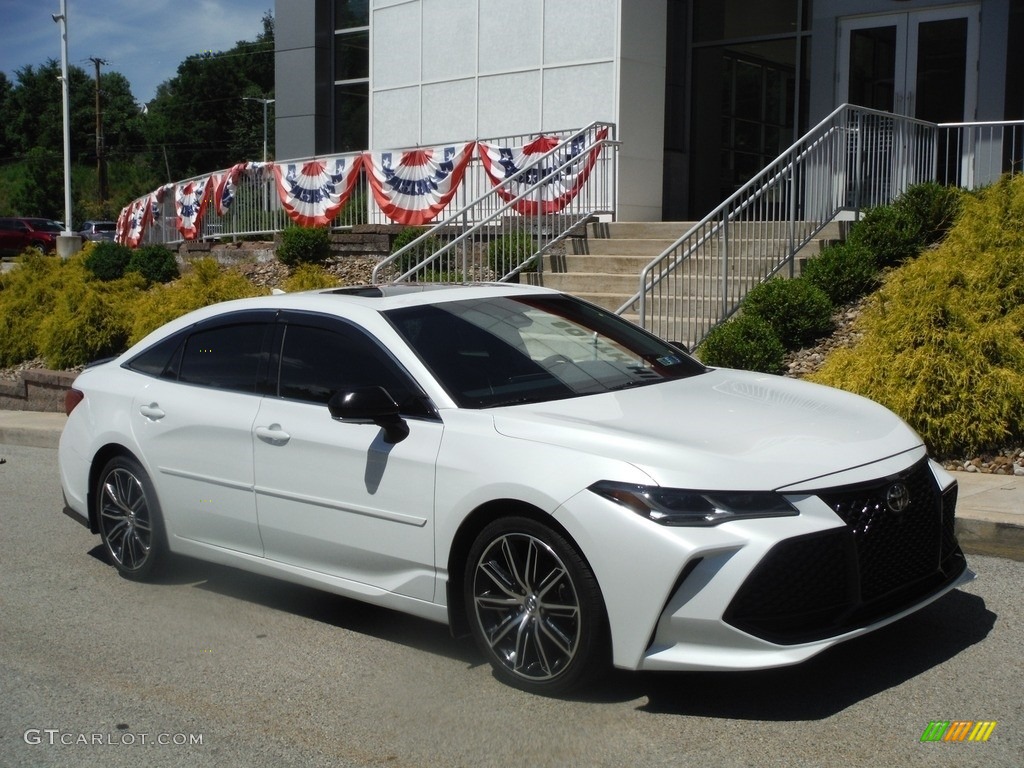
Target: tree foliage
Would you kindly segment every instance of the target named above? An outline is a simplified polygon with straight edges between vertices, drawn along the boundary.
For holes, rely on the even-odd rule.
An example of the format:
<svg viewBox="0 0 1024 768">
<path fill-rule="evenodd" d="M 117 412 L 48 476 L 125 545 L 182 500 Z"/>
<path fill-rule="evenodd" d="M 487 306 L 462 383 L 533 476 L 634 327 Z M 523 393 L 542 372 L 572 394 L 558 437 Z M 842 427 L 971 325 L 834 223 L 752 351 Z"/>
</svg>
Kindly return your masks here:
<svg viewBox="0 0 1024 768">
<path fill-rule="evenodd" d="M 123 206 L 162 183 L 228 167 L 239 161 L 262 158 L 263 141 L 263 106 L 241 97 L 274 98 L 274 19 L 269 11 L 262 17 L 263 29 L 255 41 L 238 41 L 231 50 L 188 57 L 178 68 L 176 75 L 160 85 L 155 100 L 146 106 L 136 102 L 127 77 L 114 70 L 101 71 L 100 82 L 104 155 L 108 161 L 109 199 L 101 201 L 97 182 L 96 85 L 95 75 L 74 64 L 68 68 L 74 225 L 86 218 L 114 218 Z M 39 65 L 28 65 L 16 71 L 13 82 L 0 72 L 0 180 L 6 182 L 0 192 L 0 215 L 41 215 L 63 219 L 63 120 L 59 62 L 51 58 Z M 268 114 L 268 145 L 273 143 L 273 111 Z"/>
</svg>

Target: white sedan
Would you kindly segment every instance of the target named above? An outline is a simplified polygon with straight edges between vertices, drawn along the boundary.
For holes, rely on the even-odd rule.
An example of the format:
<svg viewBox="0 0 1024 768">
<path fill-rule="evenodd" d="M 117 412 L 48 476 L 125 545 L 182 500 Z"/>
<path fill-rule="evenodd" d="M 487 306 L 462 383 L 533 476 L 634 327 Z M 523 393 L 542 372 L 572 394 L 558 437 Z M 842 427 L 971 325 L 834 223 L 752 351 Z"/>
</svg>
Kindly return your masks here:
<svg viewBox="0 0 1024 768">
<path fill-rule="evenodd" d="M 684 352 L 603 310 L 555 291 L 525 287 L 410 285 L 330 290 L 243 300 L 208 307 L 171 322 L 115 359 L 86 369 L 70 391 L 58 458 L 67 511 L 99 534 L 114 566 L 129 579 L 153 576 L 175 552 L 309 585 L 448 624 L 456 635 L 470 632 L 502 681 L 539 694 L 566 692 L 609 667 L 652 670 L 748 670 L 795 663 L 917 610 L 973 577 L 953 534 L 957 483 L 933 461 L 914 430 L 881 406 L 846 393 L 780 377 L 705 367 Z"/>
</svg>

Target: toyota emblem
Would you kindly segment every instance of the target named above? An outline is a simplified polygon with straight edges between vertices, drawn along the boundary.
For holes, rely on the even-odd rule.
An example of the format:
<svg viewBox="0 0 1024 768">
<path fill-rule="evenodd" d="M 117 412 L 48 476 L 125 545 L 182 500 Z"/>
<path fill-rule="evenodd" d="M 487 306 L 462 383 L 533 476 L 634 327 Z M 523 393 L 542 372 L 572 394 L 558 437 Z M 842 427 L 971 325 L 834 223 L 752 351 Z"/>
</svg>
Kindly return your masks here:
<svg viewBox="0 0 1024 768">
<path fill-rule="evenodd" d="M 889 487 L 886 494 L 886 504 L 889 510 L 897 514 L 904 512 L 910 504 L 910 493 L 906 485 L 898 481 Z"/>
</svg>

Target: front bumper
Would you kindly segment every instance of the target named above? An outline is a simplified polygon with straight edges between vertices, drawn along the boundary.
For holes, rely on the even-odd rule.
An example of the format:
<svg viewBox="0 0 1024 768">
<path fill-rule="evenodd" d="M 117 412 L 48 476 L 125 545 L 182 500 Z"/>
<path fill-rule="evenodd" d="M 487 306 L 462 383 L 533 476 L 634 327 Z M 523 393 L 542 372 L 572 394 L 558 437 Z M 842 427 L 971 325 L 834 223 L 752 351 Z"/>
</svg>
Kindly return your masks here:
<svg viewBox="0 0 1024 768">
<path fill-rule="evenodd" d="M 611 630 L 615 665 L 631 669 L 714 670 L 759 669 L 801 662 L 833 645 L 871 631 L 906 616 L 973 578 L 952 531 L 956 499 L 955 481 L 942 488 L 927 459 L 908 468 L 866 482 L 786 495 L 800 513 L 797 517 L 742 521 L 707 529 L 662 527 L 602 499 L 576 497 L 557 514 L 589 559 L 605 598 Z M 912 503 L 898 515 L 885 508 L 886 491 L 896 482 L 908 486 Z"/>
</svg>

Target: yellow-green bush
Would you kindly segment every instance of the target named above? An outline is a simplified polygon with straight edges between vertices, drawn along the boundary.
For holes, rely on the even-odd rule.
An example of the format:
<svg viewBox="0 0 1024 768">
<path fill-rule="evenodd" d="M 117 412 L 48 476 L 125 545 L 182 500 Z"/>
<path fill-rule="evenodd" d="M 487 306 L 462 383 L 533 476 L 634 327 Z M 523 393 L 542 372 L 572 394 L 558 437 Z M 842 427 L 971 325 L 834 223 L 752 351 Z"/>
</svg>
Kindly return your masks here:
<svg viewBox="0 0 1024 768">
<path fill-rule="evenodd" d="M 340 284 L 338 279 L 329 273 L 321 265 L 312 263 L 305 263 L 299 265 L 282 284 L 282 289 L 289 293 L 336 287 Z"/>
<path fill-rule="evenodd" d="M 48 367 L 55 369 L 64 369 L 118 354 L 126 348 L 133 319 L 132 308 L 145 288 L 146 280 L 136 273 L 132 273 L 113 281 L 89 280 L 68 280 L 56 298 L 52 309 L 40 323 L 36 335 L 39 351 Z"/>
<path fill-rule="evenodd" d="M 38 356 L 37 332 L 42 320 L 50 314 L 69 276 L 80 282 L 86 274 L 80 259 L 74 259 L 64 262 L 52 256 L 46 256 L 33 249 L 19 257 L 19 266 L 0 276 L 0 367 L 11 366 Z"/>
<path fill-rule="evenodd" d="M 918 430 L 935 453 L 945 455 L 997 448 L 1024 435 L 1024 286 L 1024 177 L 1003 181 L 964 201 L 964 211 L 941 245 L 889 274 L 881 290 L 873 298 L 858 324 L 865 335 L 855 348 L 834 351 L 813 380 L 863 394 L 888 406 Z"/>
<path fill-rule="evenodd" d="M 129 343 L 133 344 L 163 324 L 194 310 L 218 302 L 266 294 L 268 290 L 254 286 L 237 270 L 222 270 L 214 259 L 201 259 L 192 263 L 191 268 L 177 281 L 164 285 L 155 285 L 135 303 Z"/>
</svg>

